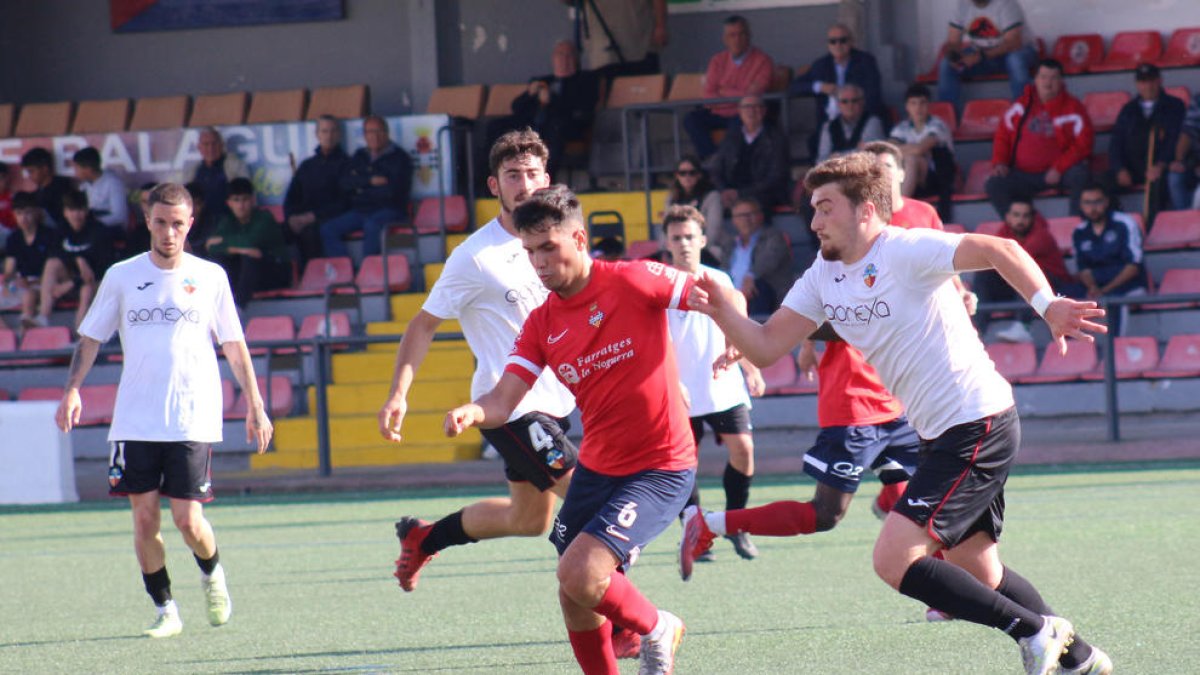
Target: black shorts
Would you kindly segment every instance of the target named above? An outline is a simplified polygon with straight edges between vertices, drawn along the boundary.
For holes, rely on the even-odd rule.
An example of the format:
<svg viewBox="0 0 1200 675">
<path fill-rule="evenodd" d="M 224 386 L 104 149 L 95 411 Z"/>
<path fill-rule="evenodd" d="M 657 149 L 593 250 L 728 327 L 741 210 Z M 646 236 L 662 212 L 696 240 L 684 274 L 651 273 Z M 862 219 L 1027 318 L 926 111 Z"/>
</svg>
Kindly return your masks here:
<svg viewBox="0 0 1200 675">
<path fill-rule="evenodd" d="M 918 467 L 894 510 L 927 530 L 930 536 L 947 548 L 951 548 L 978 532 L 986 532 L 995 542 L 999 539 L 1003 525 L 1004 507 L 1004 485 L 1020 444 L 1020 423 L 1015 407 L 1001 413 L 952 427 L 933 440 L 922 440 Z"/>
<path fill-rule="evenodd" d="M 530 412 L 496 429 L 481 429 L 482 435 L 497 451 L 505 462 L 505 475 L 509 482 L 529 482 L 543 492 L 551 488 L 559 478 L 573 469 L 577 463 L 578 449 L 565 435 L 570 423 L 565 419 L 557 419 L 540 412 Z"/>
<path fill-rule="evenodd" d="M 167 497 L 203 502 L 213 500 L 211 485 L 211 445 L 203 442 L 171 442 L 117 441 L 111 443 L 109 471 L 110 496 L 125 496 L 156 491 Z"/>
<path fill-rule="evenodd" d="M 739 404 L 727 410 L 700 416 L 690 417 L 690 423 L 695 443 L 698 447 L 704 435 L 704 426 L 706 422 L 717 435 L 717 442 L 720 443 L 720 435 L 725 434 L 749 434 L 752 430 L 749 409 L 745 404 Z"/>
</svg>

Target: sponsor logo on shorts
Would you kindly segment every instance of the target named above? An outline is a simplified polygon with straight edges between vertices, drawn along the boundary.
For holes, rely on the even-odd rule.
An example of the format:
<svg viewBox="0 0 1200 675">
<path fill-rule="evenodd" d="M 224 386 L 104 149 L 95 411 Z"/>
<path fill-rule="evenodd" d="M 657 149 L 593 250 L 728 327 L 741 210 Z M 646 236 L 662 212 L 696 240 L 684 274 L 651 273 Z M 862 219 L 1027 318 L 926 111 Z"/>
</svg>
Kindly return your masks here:
<svg viewBox="0 0 1200 675">
<path fill-rule="evenodd" d="M 564 542 L 567 534 L 567 527 L 556 516 L 553 524 L 551 538 L 560 542 Z"/>
<path fill-rule="evenodd" d="M 564 453 L 555 447 L 547 452 L 545 457 L 547 465 L 551 468 L 556 469 L 560 469 L 564 467 Z"/>
<path fill-rule="evenodd" d="M 113 465 L 109 470 L 108 475 L 108 481 L 111 487 L 115 488 L 123 477 L 123 472 L 121 468 Z"/>
<path fill-rule="evenodd" d="M 855 480 L 859 480 L 863 471 L 863 467 L 850 462 L 840 461 L 832 464 L 830 468 L 830 473 L 843 478 Z"/>
<path fill-rule="evenodd" d="M 626 535 L 617 529 L 617 525 L 609 525 L 606 529 L 606 533 L 625 542 L 629 542 L 630 538 Z"/>
<path fill-rule="evenodd" d="M 211 487 L 211 481 L 206 481 L 198 486 L 197 492 L 202 493 L 208 493 Z"/>
</svg>

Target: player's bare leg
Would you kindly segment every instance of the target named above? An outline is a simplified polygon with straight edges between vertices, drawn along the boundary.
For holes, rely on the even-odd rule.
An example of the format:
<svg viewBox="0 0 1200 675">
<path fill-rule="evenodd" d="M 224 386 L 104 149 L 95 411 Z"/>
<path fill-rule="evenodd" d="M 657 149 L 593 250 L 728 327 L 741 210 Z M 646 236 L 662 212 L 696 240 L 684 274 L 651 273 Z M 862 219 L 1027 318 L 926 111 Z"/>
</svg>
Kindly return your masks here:
<svg viewBox="0 0 1200 675">
<path fill-rule="evenodd" d="M 145 587 L 157 609 L 157 616 L 153 624 L 142 633 L 148 637 L 157 638 L 170 637 L 181 633 L 182 625 L 178 610 L 171 596 L 170 581 L 165 565 L 165 547 L 161 534 L 161 511 L 158 491 L 129 495 L 134 526 L 134 544 Z"/>
<path fill-rule="evenodd" d="M 170 504 L 175 525 L 192 551 L 201 572 L 202 589 L 205 594 L 208 607 L 208 617 L 211 624 L 215 626 L 223 625 L 230 617 L 232 605 L 227 589 L 224 570 L 219 561 L 219 555 L 212 526 L 204 516 L 202 504 L 194 500 L 171 499 Z"/>
</svg>

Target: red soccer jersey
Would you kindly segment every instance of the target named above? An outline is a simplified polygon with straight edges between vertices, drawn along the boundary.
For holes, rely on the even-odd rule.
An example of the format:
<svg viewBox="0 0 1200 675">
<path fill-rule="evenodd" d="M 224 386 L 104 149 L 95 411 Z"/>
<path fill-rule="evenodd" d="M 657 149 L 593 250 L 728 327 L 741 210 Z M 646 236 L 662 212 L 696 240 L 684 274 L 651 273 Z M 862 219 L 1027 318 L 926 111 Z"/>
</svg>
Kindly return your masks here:
<svg viewBox="0 0 1200 675">
<path fill-rule="evenodd" d="M 666 309 L 687 309 L 686 296 L 692 285 L 691 276 L 654 261 L 616 262 L 593 261 L 590 279 L 583 291 L 566 300 L 554 292 L 526 320 L 505 369 L 531 385 L 545 367 L 550 367 L 575 397 L 585 432 L 578 460 L 589 469 L 605 475 L 622 476 L 651 469 L 676 471 L 696 467 L 696 450 L 685 405 L 680 390 L 678 370 L 669 336 Z"/>
<path fill-rule="evenodd" d="M 884 386 L 874 368 L 867 363 L 861 352 L 843 342 L 829 342 L 818 366 L 818 422 L 820 427 L 843 426 L 860 426 L 880 424 L 896 419 L 903 413 L 903 407 Z M 891 224 L 906 229 L 922 228 L 944 230 L 943 224 L 935 209 L 930 205 L 917 199 L 906 198 L 902 208 L 893 212 Z"/>
</svg>

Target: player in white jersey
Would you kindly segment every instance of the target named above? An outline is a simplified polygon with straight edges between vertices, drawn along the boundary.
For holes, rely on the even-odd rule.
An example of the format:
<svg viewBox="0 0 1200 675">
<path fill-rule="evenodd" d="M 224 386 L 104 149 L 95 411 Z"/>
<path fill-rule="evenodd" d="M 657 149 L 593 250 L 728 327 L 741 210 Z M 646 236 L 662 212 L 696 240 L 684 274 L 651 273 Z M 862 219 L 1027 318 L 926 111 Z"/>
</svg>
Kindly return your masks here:
<svg viewBox="0 0 1200 675">
<path fill-rule="evenodd" d="M 534 271 L 517 235 L 512 218 L 513 209 L 550 182 L 545 169 L 549 151 L 536 133 L 528 130 L 509 132 L 496 141 L 490 152 L 488 186 L 501 205 L 500 215 L 481 228 L 453 251 L 422 309 L 411 320 L 398 349 L 391 392 L 378 417 L 381 435 L 399 443 L 410 386 L 438 327 L 444 320 L 457 318 L 478 364 L 472 382 L 473 399 L 491 390 L 499 380 L 516 337 L 529 313 L 543 302 L 548 293 Z M 510 497 L 480 500 L 431 524 L 407 515 L 395 524 L 402 549 L 395 574 L 405 592 L 415 589 L 421 568 L 442 549 L 486 539 L 514 536 L 540 536 L 550 527 L 556 495 L 564 496 L 578 451 L 564 433 L 575 400 L 548 370 L 513 412 L 505 426 L 482 432 L 504 459 Z"/>
<path fill-rule="evenodd" d="M 246 438 L 262 454 L 271 439 L 272 425 L 267 417 L 225 272 L 219 266 L 183 252 L 186 239 L 193 222 L 191 197 L 182 185 L 164 183 L 150 191 L 147 218 L 151 242 L 150 251 L 110 267 L 79 329 L 80 340 L 73 356 L 64 394 L 56 415 L 58 426 L 66 433 L 78 422 L 82 409 L 79 390 L 103 343 L 119 332 L 124 360 L 109 437 L 112 446 L 109 471 L 110 495 L 129 497 L 133 515 L 136 552 L 146 589 L 159 611 L 156 620 L 143 634 L 154 638 L 171 637 L 183 629 L 171 592 L 160 528 L 160 496 L 168 497 L 173 520 L 199 565 L 211 625 L 227 623 L 232 609 L 212 527 L 203 514 L 202 503 L 211 501 L 211 444 L 222 441 L 222 390 L 213 341 L 218 342 L 247 399 Z"/>
<path fill-rule="evenodd" d="M 703 304 L 735 346 L 757 364 L 772 363 L 827 321 L 848 343 L 859 349 L 906 408 L 912 424 L 922 439 L 921 462 L 878 537 L 873 558 L 876 573 L 895 589 L 955 617 L 1001 629 L 1019 643 L 1027 672 L 1110 673 L 1111 660 L 1076 636 L 1072 623 L 1052 613 L 1032 584 L 1001 563 L 998 547 L 1004 512 L 1004 484 L 1021 440 L 1011 387 L 991 363 L 950 280 L 957 272 L 995 268 L 1047 322 L 1058 348 L 1065 350 L 1067 336 L 1087 341 L 1105 328 L 1093 321 L 1105 313 L 1093 303 L 1055 297 L 1037 263 L 1012 241 L 981 235 L 958 235 L 926 230 L 904 230 L 886 225 L 892 214 L 887 172 L 872 154 L 856 153 L 821 162 L 805 179 L 816 213 L 811 226 L 821 244 L 821 256 L 786 296 L 782 307 L 763 325 L 740 317 L 717 282 L 704 280 L 692 306 Z M 943 549 L 945 561 L 930 555 Z"/>
<path fill-rule="evenodd" d="M 728 451 L 729 459 L 722 476 L 727 510 L 746 508 L 754 469 L 754 454 L 749 395 L 760 396 L 765 388 L 759 369 L 748 361 L 714 373 L 712 365 L 726 350 L 725 336 L 711 319 L 699 313 L 668 309 L 668 325 L 680 368 L 680 377 L 688 397 L 691 428 L 698 448 L 707 423 Z M 703 270 L 729 288 L 733 288 L 732 280 L 724 272 L 700 264 L 700 253 L 707 243 L 704 233 L 705 217 L 692 206 L 676 205 L 668 208 L 663 220 L 664 236 L 674 267 L 694 275 Z M 727 536 L 738 555 L 745 559 L 756 558 L 759 552 L 745 532 Z M 694 483 L 692 496 L 686 505 L 699 507 L 699 489 Z M 710 552 L 699 560 L 712 559 Z"/>
</svg>

